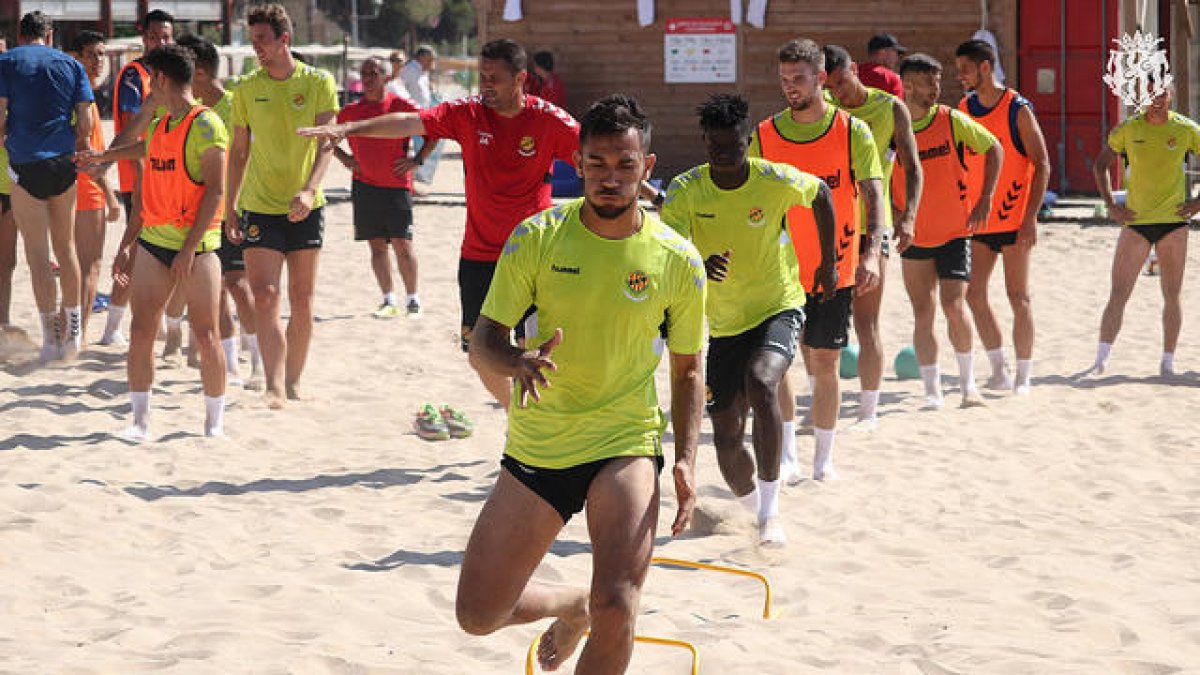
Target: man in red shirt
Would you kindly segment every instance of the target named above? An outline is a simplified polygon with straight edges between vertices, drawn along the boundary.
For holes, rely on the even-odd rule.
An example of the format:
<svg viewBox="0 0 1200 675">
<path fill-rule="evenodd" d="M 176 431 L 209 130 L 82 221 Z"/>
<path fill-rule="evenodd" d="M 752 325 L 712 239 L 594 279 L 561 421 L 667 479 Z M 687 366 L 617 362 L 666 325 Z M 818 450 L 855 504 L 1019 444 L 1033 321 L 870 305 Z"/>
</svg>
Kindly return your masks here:
<svg viewBox="0 0 1200 675">
<path fill-rule="evenodd" d="M 451 138 L 461 145 L 466 183 L 467 220 L 458 273 L 462 314 L 462 350 L 468 352 L 471 334 L 503 248 L 510 234 L 522 220 L 552 206 L 548 176 L 554 158 L 571 162 L 578 145 L 579 123 L 559 107 L 523 93 L 528 56 L 521 45 L 506 38 L 484 44 L 479 61 L 479 95 L 440 104 L 416 113 L 390 113 L 366 120 L 298 129 L 300 135 L 339 140 L 350 135 L 400 139 L 423 134 L 430 143 L 439 138 Z M 511 391 L 510 379 L 480 370 L 479 375 L 487 390 L 507 409 Z M 415 161 L 397 165 L 406 170 L 414 169 Z M 523 328 L 517 324 L 517 338 L 523 338 Z"/>
<path fill-rule="evenodd" d="M 858 65 L 858 76 L 863 85 L 885 91 L 903 99 L 904 95 L 902 82 L 899 75 L 895 72 L 900 60 L 908 51 L 893 35 L 886 33 L 875 34 L 868 42 L 866 61 Z"/>
<path fill-rule="evenodd" d="M 352 188 L 355 240 L 369 242 L 372 268 L 383 296 L 383 304 L 373 313 L 376 318 L 386 319 L 400 315 L 390 263 L 389 241 L 394 249 L 401 278 L 407 293 L 406 312 L 412 319 L 422 314 L 417 289 L 417 260 L 412 245 L 412 172 L 397 168 L 397 163 L 407 160 L 409 139 L 377 139 L 356 137 L 349 140 L 351 154 L 334 147 L 334 154 L 353 175 Z M 394 112 L 417 112 L 420 107 L 407 97 L 400 97 L 387 90 L 382 61 L 371 56 L 362 63 L 360 70 L 364 96 L 361 100 L 342 109 L 336 118 L 339 123 L 363 120 Z"/>
<path fill-rule="evenodd" d="M 535 92 L 530 92 L 526 87 L 526 93 L 531 93 L 559 107 L 566 107 L 566 97 L 565 88 L 560 77 L 554 73 L 554 57 L 549 51 L 538 51 L 533 56 L 533 71 L 540 83 Z"/>
</svg>

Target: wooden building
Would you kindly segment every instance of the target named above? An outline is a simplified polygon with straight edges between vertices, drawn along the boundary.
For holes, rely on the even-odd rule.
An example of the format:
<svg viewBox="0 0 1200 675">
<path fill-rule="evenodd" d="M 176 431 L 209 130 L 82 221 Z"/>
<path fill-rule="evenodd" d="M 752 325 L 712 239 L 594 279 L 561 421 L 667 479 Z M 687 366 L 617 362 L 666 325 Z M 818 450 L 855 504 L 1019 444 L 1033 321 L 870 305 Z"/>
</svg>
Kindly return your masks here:
<svg viewBox="0 0 1200 675">
<path fill-rule="evenodd" d="M 1138 25 L 1169 38 L 1174 71 L 1180 84 L 1179 110 L 1189 113 L 1188 72 L 1191 37 L 1186 0 L 770 0 L 762 30 L 744 23 L 736 29 L 736 81 L 731 83 L 681 84 L 665 82 L 664 42 L 668 19 L 683 17 L 730 17 L 730 0 L 656 0 L 654 23 L 640 27 L 636 0 L 523 0 L 521 21 L 504 21 L 505 0 L 478 0 L 481 41 L 507 36 L 524 44 L 529 51 L 551 50 L 568 92 L 567 108 L 577 116 L 596 98 L 620 91 L 639 97 L 655 123 L 654 150 L 659 156 L 657 176 L 666 178 L 704 160 L 693 109 L 713 91 L 736 91 L 748 97 L 755 120 L 773 114 L 784 106 L 777 79 L 776 49 L 796 36 L 845 46 L 856 60 L 864 59 L 867 40 L 877 32 L 893 33 L 906 48 L 931 54 L 947 67 L 943 80 L 943 102 L 953 104 L 963 93 L 953 74 L 955 47 L 983 27 L 995 34 L 1008 84 L 1018 88 L 1033 101 L 1043 127 L 1053 166 L 1053 189 L 1091 192 L 1090 165 L 1107 132 L 1122 113 L 1101 82 L 1112 39 Z"/>
</svg>

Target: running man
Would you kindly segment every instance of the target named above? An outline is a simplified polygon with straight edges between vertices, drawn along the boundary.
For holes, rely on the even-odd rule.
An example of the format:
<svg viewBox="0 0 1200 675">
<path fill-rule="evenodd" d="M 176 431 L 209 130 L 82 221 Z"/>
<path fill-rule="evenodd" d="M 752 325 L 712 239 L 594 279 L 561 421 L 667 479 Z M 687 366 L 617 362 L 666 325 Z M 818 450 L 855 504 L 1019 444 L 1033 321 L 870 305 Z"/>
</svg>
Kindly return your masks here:
<svg viewBox="0 0 1200 675">
<path fill-rule="evenodd" d="M 555 670 L 571 655 L 586 630 L 591 631 L 575 671 L 579 673 L 625 673 L 631 654 L 641 589 L 649 568 L 657 526 L 660 495 L 657 475 L 664 463 L 661 438 L 665 424 L 658 406 L 653 374 L 661 358 L 651 346 L 664 320 L 668 326 L 675 456 L 672 472 L 678 504 L 671 534 L 680 535 L 689 524 L 695 501 L 694 465 L 703 394 L 701 359 L 705 287 L 704 268 L 695 247 L 636 204 L 641 180 L 648 177 L 656 158 L 649 152 L 650 124 L 634 100 L 617 94 L 595 103 L 583 117 L 575 163 L 582 172 L 585 197 L 528 218 L 509 237 L 474 332 L 470 355 L 477 368 L 516 379 L 502 470 L 474 526 L 461 566 L 456 605 L 459 626 L 473 635 L 486 635 L 503 627 L 555 617 L 537 652 L 543 669 Z M 568 519 L 584 509 L 594 557 L 591 589 L 545 584 L 530 577 Z M 510 343 L 509 333 L 535 299 L 538 304 L 537 349 L 525 350 Z"/>
<path fill-rule="evenodd" d="M 743 505 L 758 519 L 760 545 L 772 547 L 787 543 L 778 508 L 782 451 L 782 422 L 777 395 L 778 385 L 793 360 L 803 322 L 805 298 L 795 255 L 784 227 L 787 214 L 794 207 L 812 208 L 821 244 L 821 264 L 817 273 L 817 286 L 831 296 L 835 290 L 834 259 L 835 214 L 830 189 L 819 179 L 793 167 L 747 156 L 753 130 L 748 118 L 749 103 L 738 95 L 716 94 L 697 110 L 709 162 L 673 179 L 661 211 L 662 220 L 693 242 L 703 258 L 710 283 L 706 305 L 710 337 L 706 364 L 707 398 L 719 466 L 727 484 Z M 753 411 L 753 454 L 743 446 L 747 413 Z"/>
<path fill-rule="evenodd" d="M 914 345 L 924 385 L 927 406 L 936 410 L 944 405 L 938 362 L 938 346 L 934 331 L 937 305 L 940 301 L 959 368 L 962 408 L 983 405 L 974 381 L 972 329 L 964 297 L 971 274 L 970 235 L 984 227 L 991 212 L 995 187 L 1003 160 L 1003 149 L 991 132 L 962 112 L 937 103 L 941 93 L 941 64 L 927 54 L 914 54 L 901 61 L 900 72 L 925 178 L 911 245 L 901 251 L 903 276 L 914 314 Z M 972 206 L 968 196 L 964 145 L 985 158 L 980 195 Z M 896 209 L 906 208 L 899 201 Z"/>
<path fill-rule="evenodd" d="M 220 295 L 219 326 L 222 348 L 226 362 L 227 382 L 229 386 L 243 386 L 250 391 L 263 389 L 262 362 L 256 329 L 254 300 L 246 276 L 242 245 L 231 243 L 226 232 L 227 228 L 222 228 L 222 241 L 218 252 L 222 273 L 222 291 Z M 205 38 L 193 35 L 182 35 L 177 42 L 191 51 L 195 59 L 195 71 L 192 88 L 199 101 L 218 115 L 231 135 L 233 131 L 231 122 L 234 93 L 223 86 L 218 76 L 219 66 L 219 52 L 212 42 Z M 233 311 L 235 307 L 241 329 L 243 346 L 250 354 L 251 376 L 244 382 L 239 373 L 237 347 Z M 188 357 L 194 356 L 194 349 Z"/>
<path fill-rule="evenodd" d="M 286 399 L 300 399 L 299 382 L 308 354 L 313 328 L 313 300 L 320 250 L 323 243 L 323 207 L 326 199 L 320 186 L 331 157 L 331 148 L 294 132 L 297 128 L 331 123 L 338 110 L 336 86 L 330 73 L 296 61 L 291 54 L 292 22 L 281 4 L 251 5 L 247 20 L 254 50 L 262 67 L 239 82 L 233 104 L 233 126 L 226 213 L 243 212 L 243 233 L 227 228 L 232 243 L 244 243 L 246 271 L 254 297 L 257 327 L 266 381 L 267 406 L 281 409 Z M 288 271 L 288 296 L 290 317 L 285 334 L 281 321 L 281 277 L 285 264 Z"/>
<path fill-rule="evenodd" d="M 403 166 L 408 156 L 409 139 L 378 139 L 353 137 L 349 139 L 351 154 L 336 146 L 334 154 L 352 174 L 352 198 L 354 213 L 355 240 L 369 242 L 371 266 L 383 296 L 383 303 L 373 314 L 376 318 L 389 319 L 400 315 L 389 251 L 394 250 L 400 275 L 406 291 L 405 312 L 411 319 L 420 316 L 422 311 L 417 286 L 418 263 L 413 246 L 412 172 L 397 169 L 398 162 Z M 360 71 L 364 90 L 362 99 L 344 108 L 338 115 L 338 123 L 367 119 L 394 112 L 415 112 L 421 109 L 409 98 L 397 96 L 386 90 L 384 70 L 380 60 L 371 56 L 362 62 Z"/>
<path fill-rule="evenodd" d="M 461 144 L 466 181 L 467 221 L 458 272 L 462 318 L 461 347 L 468 353 L 472 332 L 507 237 L 522 220 L 552 206 L 550 183 L 545 180 L 556 158 L 569 162 L 578 149 L 578 123 L 566 112 L 542 100 L 523 93 L 527 62 L 525 49 L 512 40 L 502 39 L 485 44 L 480 54 L 480 95 L 437 105 L 417 113 L 393 113 L 366 120 L 298 131 L 303 135 L 339 140 L 347 136 L 401 138 L 423 135 L 430 145 L 438 138 L 451 138 Z M 507 409 L 512 385 L 508 378 L 493 371 L 476 369 L 486 389 Z M 514 324 L 517 340 L 524 339 L 523 321 Z M 415 160 L 397 166 L 412 171 L 421 155 Z"/>
<path fill-rule="evenodd" d="M 973 235 L 971 246 L 971 275 L 966 298 L 993 372 L 984 386 L 989 389 L 1011 390 L 1020 395 L 1030 394 L 1034 327 L 1029 286 L 1029 270 L 1032 250 L 1037 241 L 1037 217 L 1042 205 L 1050 174 L 1050 164 L 1043 135 L 1030 103 L 1015 90 L 1003 87 L 995 76 L 996 54 L 990 44 L 981 40 L 969 40 L 956 49 L 956 69 L 964 90 L 975 90 L 960 101 L 959 108 L 985 127 L 1000 141 L 1005 154 L 998 185 L 1001 193 L 983 230 Z M 1003 259 L 1005 287 L 1013 315 L 1013 339 L 1017 368 L 1015 383 L 1005 361 L 1001 331 L 988 299 L 989 280 L 999 257 Z M 973 200 L 982 186 L 983 158 L 968 152 L 968 185 Z"/>
<path fill-rule="evenodd" d="M 139 24 L 143 48 L 143 56 L 126 64 L 116 75 L 113 96 L 114 145 L 126 142 L 121 132 L 134 118 L 151 95 L 152 90 L 149 73 L 144 63 L 146 57 L 155 50 L 173 43 L 174 17 L 163 9 L 148 11 Z M 126 224 L 141 217 L 141 201 L 138 189 L 143 166 L 137 162 L 118 162 L 119 196 L 125 209 Z M 129 288 L 116 283 L 112 288 L 105 328 L 99 343 L 103 345 L 123 345 L 127 340 L 121 331 L 122 322 L 129 303 Z M 137 130 L 141 138 L 141 130 Z"/>
<path fill-rule="evenodd" d="M 813 211 L 795 206 L 787 217 L 790 236 L 799 264 L 800 280 L 807 292 L 806 323 L 802 340 L 802 353 L 810 374 L 815 448 L 812 477 L 817 480 L 838 478 L 832 460 L 840 402 L 838 367 L 841 349 L 847 345 L 853 297 L 871 292 L 878 285 L 883 224 L 882 171 L 871 131 L 867 124 L 828 104 L 822 92 L 827 78 L 822 49 L 810 39 L 795 39 L 782 46 L 777 54 L 780 83 L 788 108 L 758 124 L 750 154 L 792 166 L 823 179 L 834 198 L 837 232 L 835 243 L 838 289 L 831 299 L 818 298 L 814 279 L 820 260 L 819 237 Z M 799 467 L 795 449 L 794 400 L 789 379 L 785 375 L 780 384 L 779 398 L 783 417 L 783 467 Z M 865 208 L 866 233 L 860 236 L 860 198 Z M 783 478 L 794 484 L 801 479 L 799 470 Z"/>
<path fill-rule="evenodd" d="M 1200 211 L 1200 199 L 1190 199 L 1183 163 L 1189 153 L 1200 153 L 1200 125 L 1170 109 L 1175 91 L 1170 88 L 1155 99 L 1145 111 L 1131 116 L 1112 130 L 1094 165 L 1096 184 L 1112 218 L 1122 225 L 1114 253 L 1109 298 L 1102 315 L 1097 353 L 1094 363 L 1083 375 L 1100 375 L 1105 372 L 1112 347 L 1121 328 L 1125 308 L 1150 250 L 1157 251 L 1163 300 L 1163 352 L 1160 363 L 1160 376 L 1175 376 L 1174 357 L 1182 322 L 1180 297 L 1187 252 L 1188 220 Z M 1124 206 L 1113 199 L 1109 172 L 1119 155 L 1125 159 L 1127 196 Z"/>
<path fill-rule="evenodd" d="M 920 201 L 922 178 L 910 116 L 904 102 L 890 93 L 863 85 L 858 76 L 858 66 L 842 46 L 828 44 L 823 48 L 827 76 L 826 89 L 832 96 L 832 102 L 869 125 L 882 170 L 883 203 L 882 218 L 885 227 L 890 226 L 898 249 L 906 248 L 911 241 L 917 205 Z M 868 432 L 877 428 L 877 410 L 883 373 L 884 355 L 879 325 L 879 320 L 890 247 L 886 234 L 881 241 L 879 275 L 879 284 L 872 290 L 854 294 L 851 310 L 854 328 L 859 344 L 858 367 L 861 389 L 856 424 L 850 428 Z M 897 160 L 904 169 L 904 186 L 907 208 L 893 221 L 891 210 L 890 181 Z M 860 251 L 865 252 L 868 242 L 864 207 L 860 230 Z"/>
<path fill-rule="evenodd" d="M 81 342 L 86 345 L 88 324 L 100 280 L 106 224 L 114 222 L 120 217 L 121 208 L 115 192 L 108 183 L 106 170 L 94 177 L 82 169 L 77 172 L 76 229 L 75 240 L 81 275 L 81 305 L 83 309 L 81 324 Z M 83 64 L 90 84 L 99 82 L 103 72 L 106 49 L 104 36 L 96 31 L 84 30 L 78 34 L 72 44 L 72 54 Z M 92 150 L 102 152 L 105 148 L 99 110 L 94 101 L 91 107 L 92 128 L 89 143 Z"/>
<path fill-rule="evenodd" d="M 185 293 L 190 311 L 190 321 L 201 359 L 201 375 L 206 414 L 203 433 L 207 436 L 222 436 L 225 387 L 225 363 L 216 333 L 220 286 L 220 265 L 214 250 L 219 247 L 228 133 L 217 115 L 202 105 L 193 103 L 191 84 L 194 70 L 192 54 L 183 47 L 170 44 L 147 55 L 143 63 L 149 70 L 157 102 L 165 107 L 167 115 L 156 119 L 150 126 L 145 141 L 137 140 L 85 159 L 91 163 L 145 157 L 141 188 L 144 227 L 133 221 L 127 227 L 112 269 L 117 283 L 131 285 L 132 324 L 127 366 L 133 424 L 121 434 L 132 441 L 150 438 L 150 404 L 155 364 L 154 343 L 166 304 L 175 290 Z M 130 255 L 134 245 L 142 249 L 138 256 Z"/>
<path fill-rule="evenodd" d="M 48 45 L 52 42 L 52 20 L 38 10 L 24 15 L 19 23 L 19 46 L 0 55 L 0 136 L 5 138 L 13 178 L 11 197 L 15 220 L 25 247 L 25 257 L 30 270 L 35 301 L 41 316 L 43 338 L 40 360 L 74 359 L 80 350 L 82 325 L 80 272 L 75 243 L 76 170 L 74 153 L 88 148 L 92 124 L 91 105 L 95 99 L 82 64 Z M 57 293 L 51 263 L 51 250 L 58 265 L 62 299 L 61 314 L 56 302 Z"/>
</svg>

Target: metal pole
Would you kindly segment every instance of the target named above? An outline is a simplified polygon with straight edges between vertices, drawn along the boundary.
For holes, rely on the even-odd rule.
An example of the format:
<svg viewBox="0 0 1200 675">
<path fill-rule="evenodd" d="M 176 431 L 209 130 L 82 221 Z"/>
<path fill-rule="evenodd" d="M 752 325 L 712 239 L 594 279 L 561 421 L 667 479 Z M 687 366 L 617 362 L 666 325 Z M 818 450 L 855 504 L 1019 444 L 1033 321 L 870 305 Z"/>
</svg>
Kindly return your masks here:
<svg viewBox="0 0 1200 675">
<path fill-rule="evenodd" d="M 113 37 L 112 0 L 101 0 L 100 5 L 100 13 L 99 30 L 104 36 Z"/>
<path fill-rule="evenodd" d="M 1058 145 L 1058 162 L 1060 173 L 1060 191 L 1066 193 L 1069 189 L 1069 181 L 1067 167 L 1067 59 L 1067 0 L 1060 0 L 1060 108 L 1059 121 L 1060 133 Z"/>
<path fill-rule="evenodd" d="M 359 41 L 358 0 L 351 0 L 351 44 L 356 47 L 359 46 Z"/>
</svg>

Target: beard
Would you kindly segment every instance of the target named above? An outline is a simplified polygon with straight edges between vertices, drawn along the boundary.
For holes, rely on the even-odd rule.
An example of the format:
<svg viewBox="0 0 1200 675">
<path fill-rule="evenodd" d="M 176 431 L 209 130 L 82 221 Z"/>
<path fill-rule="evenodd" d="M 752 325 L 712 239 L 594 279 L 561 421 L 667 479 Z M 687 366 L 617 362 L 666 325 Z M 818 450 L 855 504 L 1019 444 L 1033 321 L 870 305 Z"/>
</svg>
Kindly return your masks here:
<svg viewBox="0 0 1200 675">
<path fill-rule="evenodd" d="M 615 206 L 604 206 L 598 205 L 589 201 L 589 205 L 597 216 L 605 220 L 615 220 L 627 212 L 636 202 L 636 198 L 623 205 Z"/>
<path fill-rule="evenodd" d="M 814 96 L 810 96 L 793 103 L 789 104 L 791 109 L 797 111 L 805 111 L 813 106 L 815 98 Z"/>
</svg>

